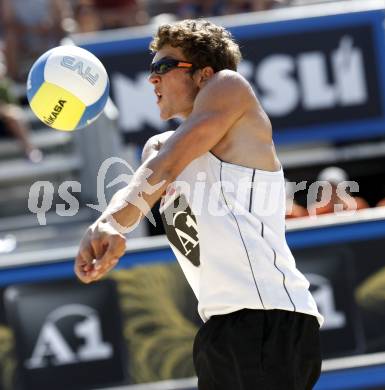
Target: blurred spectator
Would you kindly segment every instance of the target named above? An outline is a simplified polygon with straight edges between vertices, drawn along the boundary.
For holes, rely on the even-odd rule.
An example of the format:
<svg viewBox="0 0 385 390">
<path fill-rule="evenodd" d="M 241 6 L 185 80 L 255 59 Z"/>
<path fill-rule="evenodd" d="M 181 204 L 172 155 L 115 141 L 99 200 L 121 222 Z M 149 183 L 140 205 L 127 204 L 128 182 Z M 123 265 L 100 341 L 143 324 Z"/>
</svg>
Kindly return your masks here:
<svg viewBox="0 0 385 390">
<path fill-rule="evenodd" d="M 287 0 L 251 0 L 247 2 L 250 3 L 251 9 L 251 11 L 262 11 L 285 6 L 289 5 L 289 1 Z"/>
<path fill-rule="evenodd" d="M 376 205 L 376 207 L 384 207 L 385 205 L 385 198 L 381 199 Z"/>
<path fill-rule="evenodd" d="M 228 0 L 226 3 L 225 13 L 228 14 L 244 13 L 248 12 L 264 10 L 269 8 L 265 7 L 265 1 L 267 4 L 267 0 Z"/>
<path fill-rule="evenodd" d="M 143 0 L 93 0 L 94 7 L 99 16 L 101 29 L 110 29 L 147 24 L 149 19 Z"/>
<path fill-rule="evenodd" d="M 31 143 L 29 139 L 29 129 L 24 118 L 24 113 L 20 107 L 16 104 L 16 100 L 11 92 L 11 81 L 6 76 L 6 66 L 0 61 L 0 138 L 12 136 L 16 138 L 20 143 L 28 160 L 36 163 L 41 161 L 43 157 L 42 152 Z"/>
<path fill-rule="evenodd" d="M 74 3 L 73 8 L 74 17 L 77 27 L 75 31 L 81 33 L 85 33 L 97 31 L 102 29 L 102 26 L 99 14 L 94 5 L 93 0 L 78 0 Z"/>
<path fill-rule="evenodd" d="M 285 183 L 286 203 L 286 212 L 285 217 L 286 219 L 304 217 L 308 216 L 308 212 L 307 212 L 306 208 L 305 208 L 297 203 L 294 198 L 295 194 L 294 191 L 295 187 L 295 183 L 289 181 L 285 179 Z"/>
<path fill-rule="evenodd" d="M 217 0 L 180 0 L 178 12 L 178 17 L 182 19 L 187 18 L 192 18 L 223 15 L 226 14 L 232 14 L 266 10 L 287 5 L 288 5 L 288 0 Z"/>
<path fill-rule="evenodd" d="M 30 67 L 36 58 L 48 49 L 59 45 L 60 41 L 65 35 L 64 27 L 68 18 L 70 17 L 70 7 L 68 1 L 55 0 L 11 0 L 0 0 L 1 6 L 1 19 L 4 29 L 5 50 L 6 62 L 8 70 L 8 74 L 14 81 L 24 82 Z"/>
<path fill-rule="evenodd" d="M 348 180 L 348 176 L 346 172 L 342 169 L 337 167 L 328 167 L 321 171 L 318 177 L 318 181 L 325 181 L 330 183 L 332 192 L 331 193 L 331 197 L 327 204 L 316 207 L 315 204 L 313 208 L 316 215 L 331 213 L 342 210 L 346 211 L 350 211 L 355 210 L 364 209 L 369 207 L 368 203 L 363 198 L 359 197 L 354 197 L 348 193 L 344 192 L 337 194 L 337 185 Z"/>
<path fill-rule="evenodd" d="M 178 9 L 178 17 L 182 19 L 190 19 L 200 17 L 215 16 L 222 15 L 224 12 L 225 5 L 223 0 L 181 0 Z"/>
<path fill-rule="evenodd" d="M 308 216 L 308 212 L 307 212 L 306 208 L 305 208 L 297 203 L 296 202 L 294 199 L 291 205 L 291 208 L 287 207 L 286 210 L 285 218 L 288 219 L 304 217 Z"/>
</svg>

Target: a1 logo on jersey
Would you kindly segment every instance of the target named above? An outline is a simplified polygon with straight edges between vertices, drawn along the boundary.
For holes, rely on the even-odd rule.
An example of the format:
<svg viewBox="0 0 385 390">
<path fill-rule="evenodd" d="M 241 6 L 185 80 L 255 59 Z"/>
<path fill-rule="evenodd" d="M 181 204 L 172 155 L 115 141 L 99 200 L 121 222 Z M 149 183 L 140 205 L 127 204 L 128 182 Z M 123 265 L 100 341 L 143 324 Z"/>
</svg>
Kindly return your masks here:
<svg viewBox="0 0 385 390">
<path fill-rule="evenodd" d="M 200 262 L 200 253 L 198 231 L 197 221 L 184 195 L 179 195 L 176 199 L 161 211 L 162 219 L 167 236 L 171 244 L 178 249 L 179 252 L 195 266 L 199 268 Z"/>
</svg>

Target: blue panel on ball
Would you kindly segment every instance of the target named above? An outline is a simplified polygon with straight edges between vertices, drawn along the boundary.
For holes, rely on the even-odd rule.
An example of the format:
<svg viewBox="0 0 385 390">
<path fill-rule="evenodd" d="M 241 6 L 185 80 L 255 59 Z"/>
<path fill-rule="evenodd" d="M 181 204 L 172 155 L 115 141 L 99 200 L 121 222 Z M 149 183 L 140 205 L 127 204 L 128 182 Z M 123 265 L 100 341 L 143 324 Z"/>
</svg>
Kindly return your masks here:
<svg viewBox="0 0 385 390">
<path fill-rule="evenodd" d="M 107 84 L 104 92 L 102 96 L 93 104 L 87 107 L 84 113 L 76 127 L 77 128 L 81 128 L 86 126 L 102 112 L 109 96 L 109 81 L 107 78 Z"/>
<path fill-rule="evenodd" d="M 52 50 L 49 50 L 40 57 L 38 59 L 33 65 L 28 75 L 27 88 L 27 97 L 30 102 L 33 97 L 44 81 L 44 71 L 47 60 L 50 55 Z"/>
</svg>

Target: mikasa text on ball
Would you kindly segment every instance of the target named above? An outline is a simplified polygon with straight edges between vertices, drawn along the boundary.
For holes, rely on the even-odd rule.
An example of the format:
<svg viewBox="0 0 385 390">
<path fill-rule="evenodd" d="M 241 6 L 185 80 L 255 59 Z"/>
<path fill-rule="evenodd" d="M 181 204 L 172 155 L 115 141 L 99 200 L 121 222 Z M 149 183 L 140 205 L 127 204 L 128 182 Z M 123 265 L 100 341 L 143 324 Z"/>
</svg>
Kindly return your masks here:
<svg viewBox="0 0 385 390">
<path fill-rule="evenodd" d="M 40 120 L 50 127 L 60 130 L 69 131 L 75 130 L 86 126 L 98 117 L 103 110 L 109 95 L 109 82 L 107 73 L 103 65 L 98 58 L 86 50 L 76 46 L 67 45 L 54 48 L 40 56 L 30 70 L 27 82 L 27 96 L 32 110 Z"/>
</svg>

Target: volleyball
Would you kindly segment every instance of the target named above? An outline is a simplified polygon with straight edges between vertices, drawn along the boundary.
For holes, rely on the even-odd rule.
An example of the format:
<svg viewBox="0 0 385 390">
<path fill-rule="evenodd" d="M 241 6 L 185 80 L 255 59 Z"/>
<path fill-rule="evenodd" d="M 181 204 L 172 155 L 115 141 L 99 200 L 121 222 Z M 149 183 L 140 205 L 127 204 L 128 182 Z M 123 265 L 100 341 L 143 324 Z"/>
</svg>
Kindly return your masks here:
<svg viewBox="0 0 385 390">
<path fill-rule="evenodd" d="M 51 49 L 39 57 L 32 66 L 27 79 L 27 96 L 31 109 L 38 118 L 47 125 L 57 130 L 72 131 L 86 126 L 95 120 L 103 110 L 109 95 L 109 81 L 107 73 L 102 63 L 95 55 L 84 49 L 76 46 L 65 45 Z"/>
</svg>

